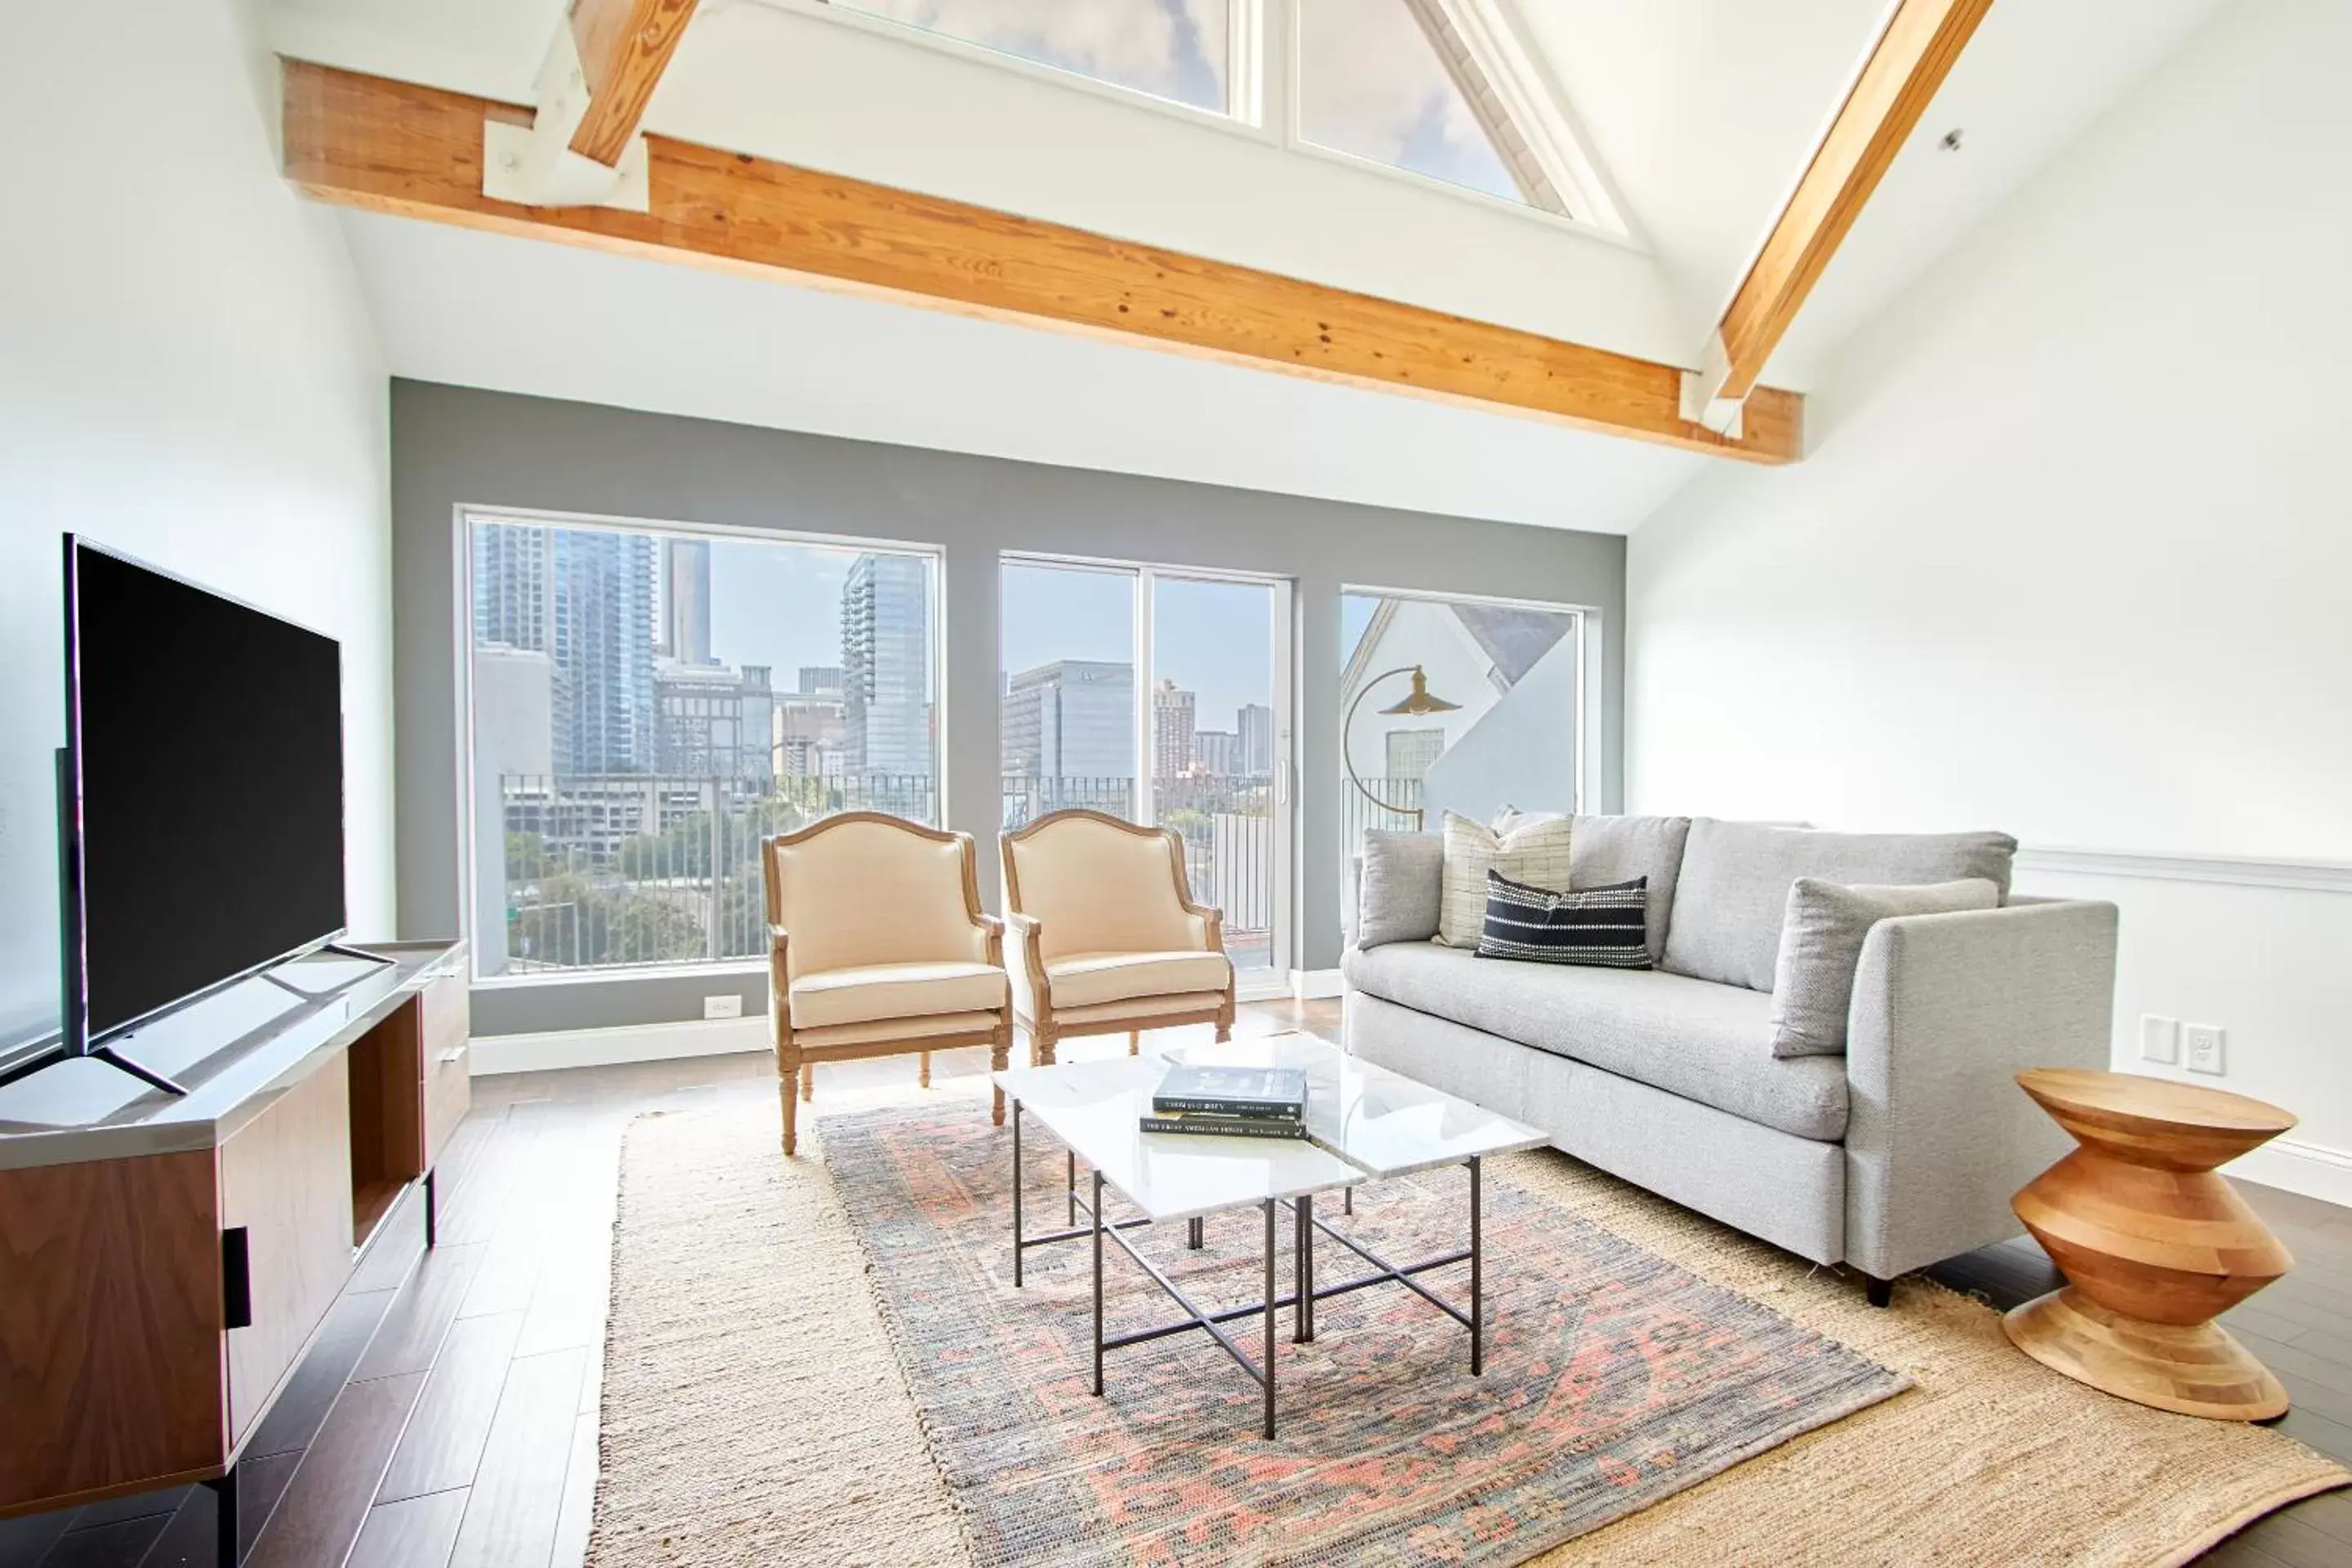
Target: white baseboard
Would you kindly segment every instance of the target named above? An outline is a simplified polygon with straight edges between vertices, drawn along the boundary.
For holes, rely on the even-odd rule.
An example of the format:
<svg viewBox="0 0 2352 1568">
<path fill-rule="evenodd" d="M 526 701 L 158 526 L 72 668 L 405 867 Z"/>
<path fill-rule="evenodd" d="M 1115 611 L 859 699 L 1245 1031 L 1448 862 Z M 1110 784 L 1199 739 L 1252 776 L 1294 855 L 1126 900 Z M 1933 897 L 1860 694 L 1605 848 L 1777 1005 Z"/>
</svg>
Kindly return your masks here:
<svg viewBox="0 0 2352 1568">
<path fill-rule="evenodd" d="M 1291 994 L 1297 1001 L 1335 998 L 1344 994 L 1344 983 L 1341 971 L 1337 968 L 1317 970 L 1292 970 L 1291 974 Z"/>
<path fill-rule="evenodd" d="M 765 1015 L 755 1016 L 478 1037 L 471 1042 L 471 1076 L 478 1076 L 762 1051 L 772 1048 Z"/>
<path fill-rule="evenodd" d="M 2282 1138 L 2259 1148 L 2223 1167 L 2228 1174 L 2339 1205 L 2352 1208 L 2352 1153 Z"/>
</svg>

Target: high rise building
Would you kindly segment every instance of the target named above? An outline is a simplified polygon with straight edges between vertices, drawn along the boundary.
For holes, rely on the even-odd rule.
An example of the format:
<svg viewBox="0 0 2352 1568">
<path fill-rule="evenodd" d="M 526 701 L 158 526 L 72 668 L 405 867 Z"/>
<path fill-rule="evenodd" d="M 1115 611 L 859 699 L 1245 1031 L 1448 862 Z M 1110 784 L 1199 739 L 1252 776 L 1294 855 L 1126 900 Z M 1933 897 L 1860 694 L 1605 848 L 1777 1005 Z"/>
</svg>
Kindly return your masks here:
<svg viewBox="0 0 2352 1568">
<path fill-rule="evenodd" d="M 517 650 L 550 652 L 552 578 L 549 560 L 552 546 L 551 530 L 541 527 L 481 523 L 472 530 L 474 643 L 478 647 L 499 646 Z"/>
<path fill-rule="evenodd" d="M 769 667 L 746 665 L 740 672 L 716 664 L 698 665 L 666 658 L 656 661 L 655 686 L 659 721 L 658 773 L 673 778 L 719 778 L 762 784 L 772 775 L 773 755 L 772 734 L 775 702 Z"/>
<path fill-rule="evenodd" d="M 1231 778 L 1239 773 L 1239 738 L 1235 732 L 1218 731 L 1197 731 L 1194 737 L 1192 771 L 1199 774 L 1215 778 Z"/>
<path fill-rule="evenodd" d="M 803 696 L 818 696 L 829 694 L 838 698 L 845 689 L 845 673 L 840 666 L 829 667 L 799 667 L 797 691 Z"/>
<path fill-rule="evenodd" d="M 1196 694 L 1178 688 L 1172 679 L 1161 679 L 1153 693 L 1153 777 L 1177 777 L 1192 770 L 1194 761 L 1194 738 L 1196 731 Z"/>
<path fill-rule="evenodd" d="M 1248 777 L 1265 777 L 1272 774 L 1274 764 L 1274 717 L 1270 706 L 1249 704 L 1240 708 L 1237 712 L 1238 771 Z"/>
<path fill-rule="evenodd" d="M 1134 777 L 1134 671 L 1127 662 L 1060 660 L 1013 675 L 1002 700 L 1001 748 L 1003 773 L 1009 777 L 1127 779 Z"/>
<path fill-rule="evenodd" d="M 705 539 L 667 539 L 662 544 L 663 642 L 669 657 L 684 665 L 705 666 L 712 663 L 710 646 L 710 543 Z"/>
<path fill-rule="evenodd" d="M 844 748 L 847 768 L 867 775 L 929 776 L 934 771 L 930 730 L 929 561 L 919 555 L 859 554 L 847 574 L 843 588 L 842 635 L 845 716 Z"/>
<path fill-rule="evenodd" d="M 837 777 L 843 773 L 844 705 L 837 694 L 832 697 L 789 694 L 777 697 L 771 721 L 772 769 L 778 778 Z"/>
<path fill-rule="evenodd" d="M 473 543 L 475 639 L 478 646 L 498 645 L 546 654 L 552 662 L 551 759 L 558 773 L 577 774 L 646 772 L 656 757 L 656 725 L 653 675 L 655 541 L 644 534 L 486 522 L 474 527 Z"/>
</svg>

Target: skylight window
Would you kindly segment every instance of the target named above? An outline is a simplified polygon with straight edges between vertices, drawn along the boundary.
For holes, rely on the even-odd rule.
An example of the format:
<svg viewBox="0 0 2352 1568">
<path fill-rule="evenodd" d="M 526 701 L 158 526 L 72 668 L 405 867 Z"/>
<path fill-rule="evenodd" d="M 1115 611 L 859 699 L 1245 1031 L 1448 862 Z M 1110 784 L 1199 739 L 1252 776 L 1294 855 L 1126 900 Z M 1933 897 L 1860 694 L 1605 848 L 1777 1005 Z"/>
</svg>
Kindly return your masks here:
<svg viewBox="0 0 2352 1568">
<path fill-rule="evenodd" d="M 1515 202 L 1528 199 L 1491 140 L 1470 97 L 1461 89 L 1407 0 L 1298 0 L 1298 132 L 1310 142 Z"/>
<path fill-rule="evenodd" d="M 1230 112 L 1229 66 L 1233 0 L 832 0 L 832 4 L 1141 92 L 1222 114 Z"/>
</svg>

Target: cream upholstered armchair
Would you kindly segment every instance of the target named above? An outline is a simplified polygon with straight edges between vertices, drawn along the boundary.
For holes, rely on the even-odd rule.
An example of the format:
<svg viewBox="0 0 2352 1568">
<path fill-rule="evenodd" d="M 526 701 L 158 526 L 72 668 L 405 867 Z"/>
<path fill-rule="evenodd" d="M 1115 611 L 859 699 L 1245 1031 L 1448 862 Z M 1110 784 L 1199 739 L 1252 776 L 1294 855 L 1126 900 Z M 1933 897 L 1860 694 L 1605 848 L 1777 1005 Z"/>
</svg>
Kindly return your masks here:
<svg viewBox="0 0 2352 1568">
<path fill-rule="evenodd" d="M 1234 971 L 1222 950 L 1221 913 L 1191 902 L 1181 837 L 1172 830 L 1143 827 L 1096 811 L 1071 809 L 1048 814 L 1001 838 L 1009 925 L 1017 952 L 1009 967 L 1016 1023 L 1030 1032 L 1032 1064 L 1051 1064 L 1061 1037 L 1126 1032 L 1134 1054 L 1141 1030 L 1200 1023 L 1214 1024 L 1219 1040 L 1229 1037 L 1235 1009 Z"/>
<path fill-rule="evenodd" d="M 779 1070 L 784 1152 L 796 1152 L 796 1098 L 813 1098 L 814 1063 L 919 1052 L 921 1082 L 929 1084 L 930 1050 L 986 1045 L 995 1068 L 1005 1068 L 1012 1035 L 1001 923 L 981 911 L 973 839 L 877 812 L 848 812 L 763 842 L 762 864 L 771 945 L 771 1013 Z M 1001 1126 L 1005 1104 L 1001 1090 L 994 1096 L 993 1119 Z"/>
</svg>

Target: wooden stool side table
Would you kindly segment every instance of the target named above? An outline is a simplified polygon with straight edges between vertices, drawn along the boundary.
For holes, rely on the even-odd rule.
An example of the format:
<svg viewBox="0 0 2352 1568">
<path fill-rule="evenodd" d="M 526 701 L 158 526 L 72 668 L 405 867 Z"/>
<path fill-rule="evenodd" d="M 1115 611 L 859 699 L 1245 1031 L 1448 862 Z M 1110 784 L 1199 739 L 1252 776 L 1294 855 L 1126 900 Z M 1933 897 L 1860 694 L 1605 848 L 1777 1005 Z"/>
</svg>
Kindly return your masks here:
<svg viewBox="0 0 2352 1568">
<path fill-rule="evenodd" d="M 2215 1168 L 2292 1128 L 2296 1119 L 2271 1105 L 2227 1091 L 2134 1075 L 2069 1068 L 2020 1073 L 2019 1083 L 2080 1145 L 2015 1195 L 2011 1207 L 2070 1282 L 2007 1313 L 2002 1327 L 2017 1347 L 2052 1369 L 2105 1392 L 2151 1406 L 2202 1417 L 2251 1421 L 2284 1415 L 2290 1401 L 2276 1377 L 2212 1319 L 2292 1269 L 2294 1258 Z"/>
</svg>

